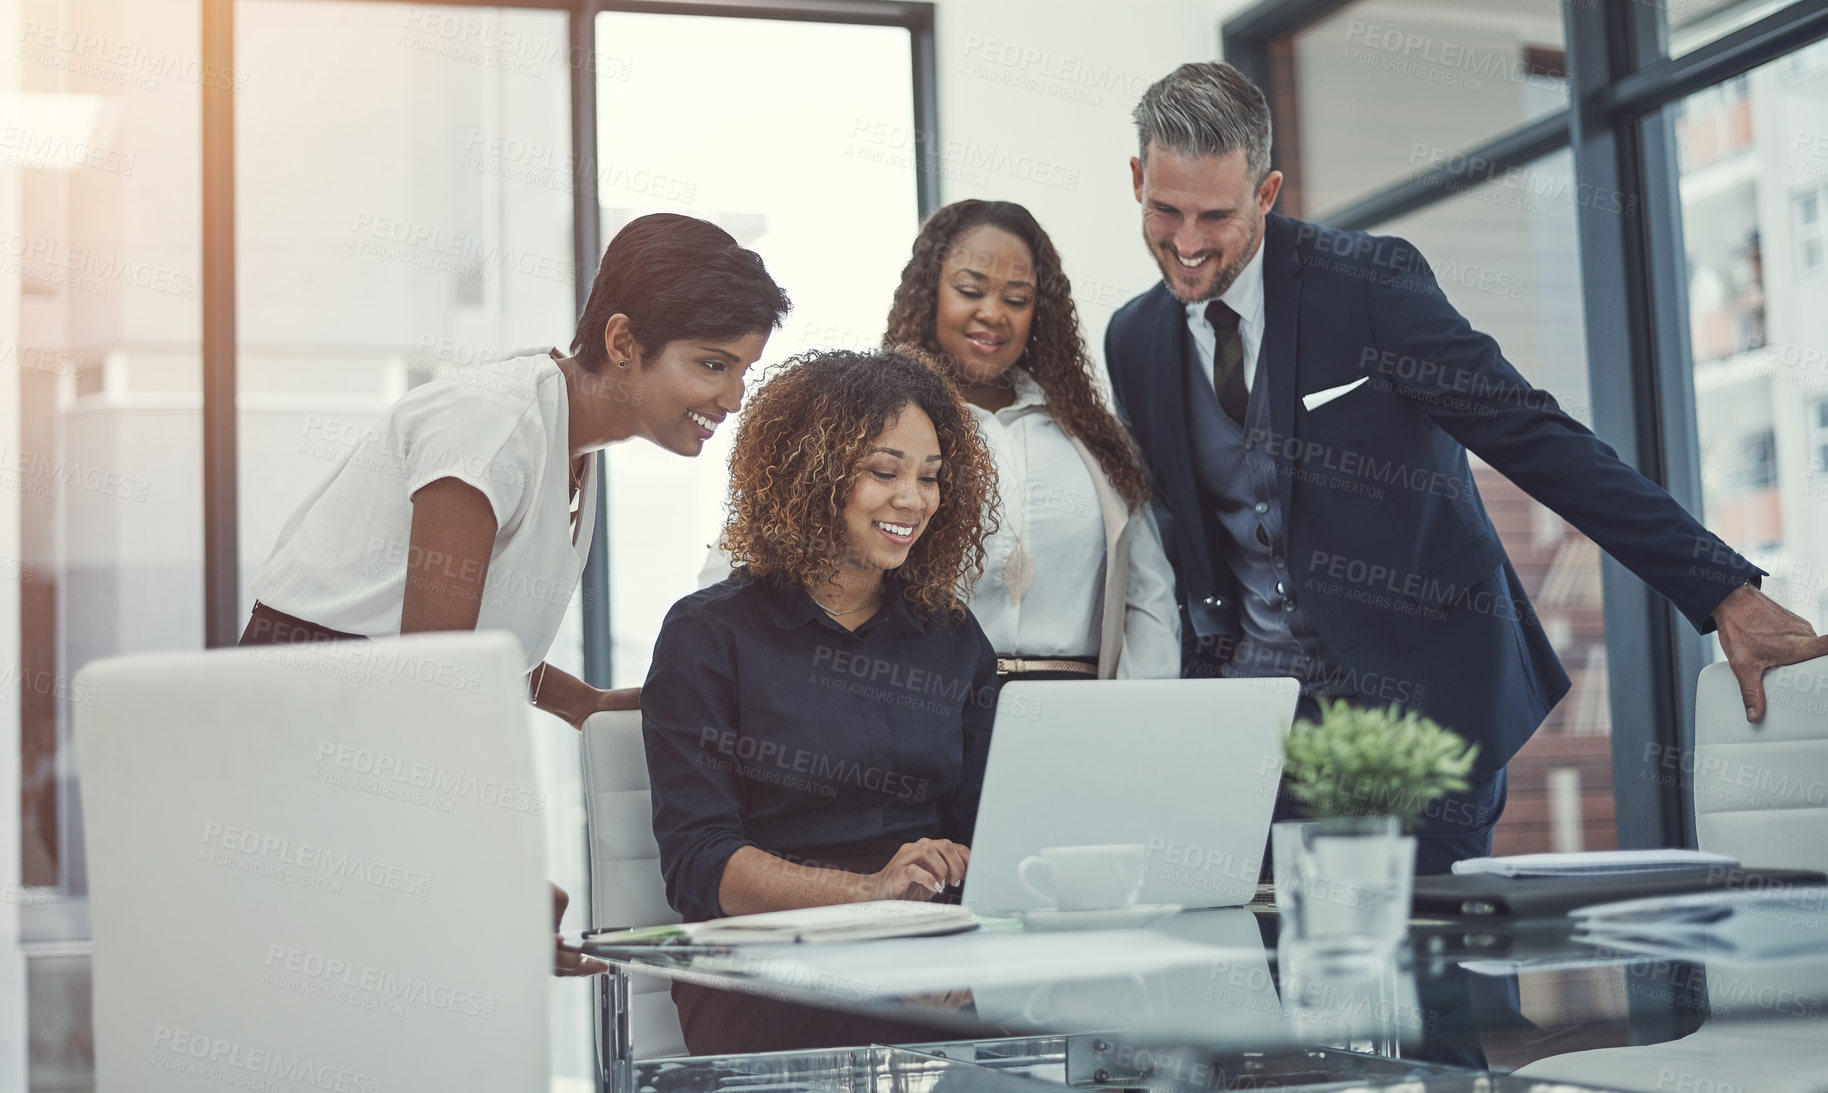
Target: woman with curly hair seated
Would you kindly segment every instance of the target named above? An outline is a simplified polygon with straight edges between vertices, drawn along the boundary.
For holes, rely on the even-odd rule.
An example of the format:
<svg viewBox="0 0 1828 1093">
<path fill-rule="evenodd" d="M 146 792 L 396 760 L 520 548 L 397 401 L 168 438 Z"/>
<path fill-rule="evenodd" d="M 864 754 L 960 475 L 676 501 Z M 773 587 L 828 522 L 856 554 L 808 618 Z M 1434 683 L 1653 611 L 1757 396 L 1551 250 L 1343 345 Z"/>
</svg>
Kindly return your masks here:
<svg viewBox="0 0 1828 1093">
<path fill-rule="evenodd" d="M 643 727 L 654 803 L 654 826 L 669 901 L 687 920 L 869 900 L 954 898 L 964 880 L 995 702 L 996 653 L 957 595 L 979 574 L 995 471 L 971 417 L 953 384 L 912 351 L 816 352 L 797 357 L 768 380 L 743 414 L 733 450 L 730 511 L 721 544 L 740 567 L 733 576 L 678 601 L 662 625 L 642 694 Z M 674 984 L 687 1045 L 694 1054 L 920 1040 L 926 1031 L 871 1022 Z"/>
<path fill-rule="evenodd" d="M 893 299 L 883 343 L 917 348 L 958 384 L 996 465 L 1001 522 L 985 536 L 985 569 L 967 596 L 968 606 L 999 653 L 999 674 L 1006 679 L 1178 678 L 1183 655 L 1173 576 L 1150 506 L 1150 480 L 1126 430 L 1101 395 L 1079 325 L 1070 285 L 1051 239 L 1025 207 L 1011 202 L 972 199 L 942 207 L 921 226 Z M 733 560 L 714 545 L 699 578 L 706 585 L 731 572 Z"/>
</svg>

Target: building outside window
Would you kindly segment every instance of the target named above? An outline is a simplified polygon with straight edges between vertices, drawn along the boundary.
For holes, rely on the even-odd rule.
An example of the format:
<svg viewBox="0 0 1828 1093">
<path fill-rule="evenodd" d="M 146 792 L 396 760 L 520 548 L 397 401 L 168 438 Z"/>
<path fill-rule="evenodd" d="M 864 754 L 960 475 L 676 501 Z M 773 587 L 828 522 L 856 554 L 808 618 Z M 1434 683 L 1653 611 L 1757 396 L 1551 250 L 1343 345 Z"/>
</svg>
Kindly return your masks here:
<svg viewBox="0 0 1828 1093">
<path fill-rule="evenodd" d="M 1816 420 L 1828 384 L 1828 315 L 1821 306 L 1828 139 L 1814 143 L 1825 128 L 1821 106 L 1828 93 L 1828 67 L 1784 58 L 1677 101 L 1663 111 L 1672 126 L 1680 165 L 1681 232 L 1687 256 L 1688 311 L 1705 523 L 1768 572 L 1765 591 L 1820 629 L 1827 625 L 1819 560 L 1828 556 L 1828 499 L 1815 494 Z M 1822 55 L 1819 43 L 1801 53 Z"/>
<path fill-rule="evenodd" d="M 1798 277 L 1808 278 L 1821 273 L 1828 261 L 1828 233 L 1825 228 L 1828 218 L 1824 216 L 1824 204 L 1828 202 L 1828 188 L 1808 187 L 1793 195 L 1793 240 Z"/>
<path fill-rule="evenodd" d="M 1810 413 L 1811 420 L 1809 449 L 1811 454 L 1810 470 L 1812 474 L 1819 477 L 1828 475 L 1828 397 L 1813 403 Z"/>
</svg>

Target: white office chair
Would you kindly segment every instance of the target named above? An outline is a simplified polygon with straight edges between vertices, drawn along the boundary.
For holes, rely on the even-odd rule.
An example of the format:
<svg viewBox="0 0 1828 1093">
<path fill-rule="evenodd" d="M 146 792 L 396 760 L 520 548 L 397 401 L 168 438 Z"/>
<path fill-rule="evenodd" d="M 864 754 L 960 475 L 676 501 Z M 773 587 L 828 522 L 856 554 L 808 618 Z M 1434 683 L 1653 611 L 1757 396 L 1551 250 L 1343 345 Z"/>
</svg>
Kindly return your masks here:
<svg viewBox="0 0 1828 1093">
<path fill-rule="evenodd" d="M 667 904 L 652 823 L 651 797 L 639 711 L 615 711 L 595 714 L 585 722 L 581 743 L 591 859 L 590 918 L 593 928 L 622 928 L 678 922 L 681 917 Z M 680 1056 L 687 1053 L 667 981 L 653 976 L 630 976 L 619 968 L 600 978 L 598 994 L 599 1070 L 604 1089 L 625 1089 L 632 1059 Z"/>
<path fill-rule="evenodd" d="M 1757 726 L 1746 721 L 1738 687 L 1727 663 L 1714 663 L 1701 671 L 1697 688 L 1693 788 L 1698 844 L 1701 850 L 1732 855 L 1751 867 L 1828 869 L 1828 803 L 1821 788 L 1828 784 L 1828 657 L 1768 671 L 1764 680 L 1767 702 L 1765 719 Z"/>
<path fill-rule="evenodd" d="M 544 1089 L 548 1082 L 548 1009 L 552 940 L 543 812 L 528 736 L 521 649 L 511 634 L 493 632 L 122 657 L 90 664 L 79 676 L 75 720 L 94 930 L 94 1029 L 97 1088 L 107 1093 L 165 1093 L 226 1085 L 484 1091 Z"/>
<path fill-rule="evenodd" d="M 1828 657 L 1770 671 L 1765 677 L 1767 708 L 1762 723 L 1748 723 L 1736 680 L 1725 662 L 1709 665 L 1699 673 L 1695 711 L 1696 743 L 1691 770 L 1699 849 L 1733 856 L 1751 867 L 1828 870 L 1828 802 L 1819 799 L 1828 780 Z M 1828 958 L 1813 957 L 1748 968 L 1708 962 L 1709 1019 L 1694 1033 L 1669 1043 L 1577 1052 L 1538 1061 L 1516 1071 L 1516 1076 L 1652 1093 L 1668 1093 L 1672 1073 L 1711 1079 L 1717 1088 L 1734 1087 L 1772 1093 L 1814 1093 L 1828 1087 L 1828 1054 L 1823 1051 L 1818 1020 L 1733 1020 L 1756 1008 L 1756 1000 L 1783 999 L 1792 1005 L 1822 998 L 1828 977 Z"/>
</svg>

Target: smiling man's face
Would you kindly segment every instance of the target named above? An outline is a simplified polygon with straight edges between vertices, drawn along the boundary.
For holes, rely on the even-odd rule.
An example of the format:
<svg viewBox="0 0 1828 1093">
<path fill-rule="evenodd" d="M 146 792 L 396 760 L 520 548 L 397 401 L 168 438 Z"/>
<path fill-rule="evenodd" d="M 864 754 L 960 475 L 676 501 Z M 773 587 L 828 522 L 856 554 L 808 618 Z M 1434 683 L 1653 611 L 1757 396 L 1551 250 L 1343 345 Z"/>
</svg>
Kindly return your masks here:
<svg viewBox="0 0 1828 1093">
<path fill-rule="evenodd" d="M 1254 185 L 1243 148 L 1218 156 L 1188 155 L 1156 144 L 1150 146 L 1146 160 L 1132 158 L 1134 192 L 1142 210 L 1143 237 L 1173 295 L 1185 304 L 1218 298 L 1228 289 L 1261 245 L 1264 223 L 1282 182 L 1281 172 L 1272 171 Z"/>
</svg>

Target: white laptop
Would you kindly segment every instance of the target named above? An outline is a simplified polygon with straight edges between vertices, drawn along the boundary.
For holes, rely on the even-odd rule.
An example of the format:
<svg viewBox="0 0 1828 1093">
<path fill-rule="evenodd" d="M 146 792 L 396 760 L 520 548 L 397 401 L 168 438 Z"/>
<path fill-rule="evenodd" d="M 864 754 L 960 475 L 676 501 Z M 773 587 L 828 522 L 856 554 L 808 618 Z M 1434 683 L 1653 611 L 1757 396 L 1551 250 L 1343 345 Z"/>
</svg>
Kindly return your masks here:
<svg viewBox="0 0 1828 1093">
<path fill-rule="evenodd" d="M 1249 679 L 1014 681 L 1002 687 L 963 896 L 965 906 L 989 915 L 1038 909 L 1048 905 L 1017 880 L 1018 863 L 1048 847 L 1140 843 L 1147 850 L 1140 904 L 1180 904 L 1186 908 L 1242 906 L 1254 896 L 1281 773 L 1283 740 L 1292 724 L 1300 684 L 1293 678 Z"/>
</svg>

